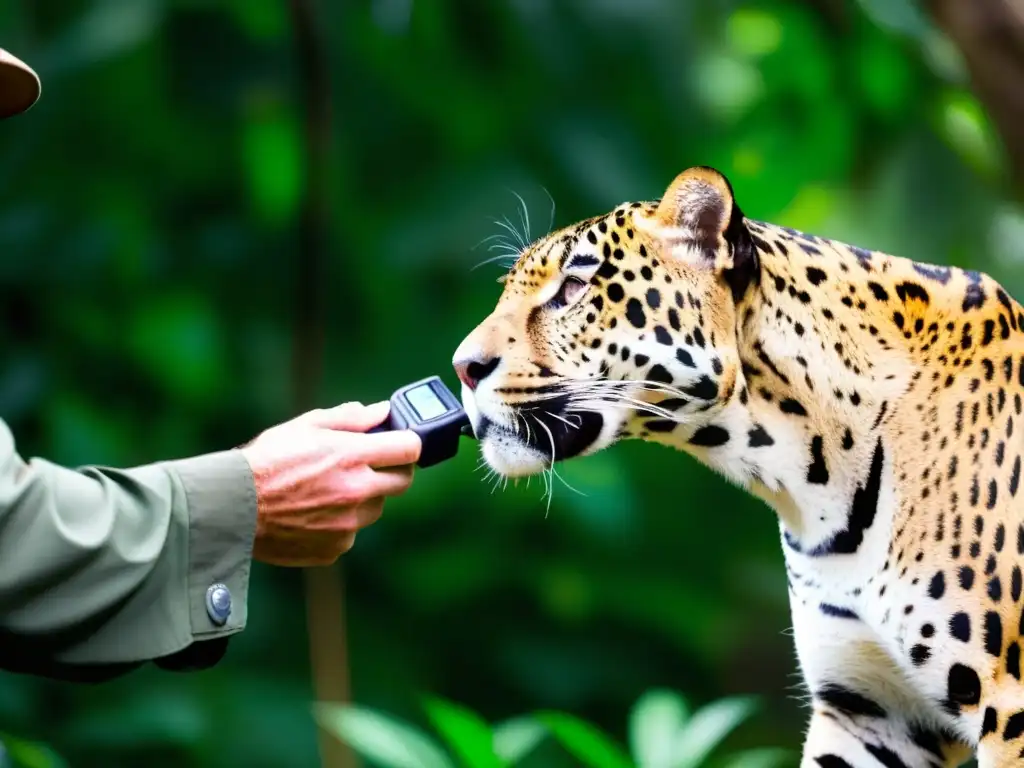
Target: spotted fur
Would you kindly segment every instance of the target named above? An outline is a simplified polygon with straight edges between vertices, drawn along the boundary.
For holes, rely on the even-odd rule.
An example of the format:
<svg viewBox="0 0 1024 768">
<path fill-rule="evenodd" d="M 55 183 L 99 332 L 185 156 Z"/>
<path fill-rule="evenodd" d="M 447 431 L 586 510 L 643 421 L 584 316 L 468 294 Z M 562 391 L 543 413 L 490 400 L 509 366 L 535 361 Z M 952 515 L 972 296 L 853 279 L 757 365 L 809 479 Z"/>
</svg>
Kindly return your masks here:
<svg viewBox="0 0 1024 768">
<path fill-rule="evenodd" d="M 462 395 L 489 466 L 507 476 L 533 475 L 560 461 L 601 450 L 622 439 L 643 439 L 687 452 L 766 502 L 777 513 L 785 558 L 798 661 L 813 705 L 802 765 L 809 768 L 954 766 L 976 754 L 981 768 L 1024 764 L 1024 689 L 1021 682 L 1021 646 L 1024 641 L 1024 509 L 1021 484 L 1024 429 L 1024 310 L 997 282 L 982 273 L 912 261 L 750 219 L 738 209 L 729 181 L 711 168 L 692 168 L 676 178 L 659 201 L 627 204 L 554 233 L 526 248 L 508 275 L 495 309 L 460 345 L 453 361 L 463 383 Z"/>
</svg>

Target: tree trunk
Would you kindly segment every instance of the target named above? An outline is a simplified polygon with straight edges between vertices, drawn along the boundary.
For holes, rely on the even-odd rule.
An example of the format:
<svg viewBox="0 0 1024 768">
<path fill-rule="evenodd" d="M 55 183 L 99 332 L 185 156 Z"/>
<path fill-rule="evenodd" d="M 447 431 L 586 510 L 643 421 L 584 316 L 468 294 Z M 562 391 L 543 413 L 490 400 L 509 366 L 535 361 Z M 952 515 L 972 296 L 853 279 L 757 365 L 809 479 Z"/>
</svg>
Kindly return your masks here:
<svg viewBox="0 0 1024 768">
<path fill-rule="evenodd" d="M 924 7 L 934 21 L 958 48 L 966 65 L 972 89 L 985 108 L 1001 138 L 1009 166 L 1007 175 L 1015 193 L 1019 195 L 1024 189 L 1024 0 L 926 0 Z"/>
<path fill-rule="evenodd" d="M 319 32 L 313 0 L 289 0 L 289 4 L 301 81 L 304 134 L 304 176 L 306 183 L 298 221 L 294 305 L 292 381 L 296 411 L 303 412 L 315 406 L 315 393 L 322 371 L 326 256 L 329 215 L 327 176 L 331 131 L 331 98 L 329 84 L 329 65 Z M 306 600 L 312 682 L 317 701 L 327 703 L 348 703 L 350 697 L 342 564 L 336 563 L 328 567 L 306 569 Z M 319 727 L 321 765 L 325 768 L 352 768 L 358 764 L 355 753 L 345 744 Z"/>
</svg>

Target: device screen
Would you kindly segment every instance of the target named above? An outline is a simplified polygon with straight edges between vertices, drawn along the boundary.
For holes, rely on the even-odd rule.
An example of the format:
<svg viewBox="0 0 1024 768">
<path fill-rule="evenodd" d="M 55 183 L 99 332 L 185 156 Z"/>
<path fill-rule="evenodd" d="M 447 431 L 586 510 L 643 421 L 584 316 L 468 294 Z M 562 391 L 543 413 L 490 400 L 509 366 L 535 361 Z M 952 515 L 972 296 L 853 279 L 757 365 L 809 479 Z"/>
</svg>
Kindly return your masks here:
<svg viewBox="0 0 1024 768">
<path fill-rule="evenodd" d="M 429 384 L 424 384 L 406 392 L 406 398 L 417 414 L 421 421 L 426 421 L 444 414 L 447 410 L 446 406 L 437 396 Z"/>
</svg>

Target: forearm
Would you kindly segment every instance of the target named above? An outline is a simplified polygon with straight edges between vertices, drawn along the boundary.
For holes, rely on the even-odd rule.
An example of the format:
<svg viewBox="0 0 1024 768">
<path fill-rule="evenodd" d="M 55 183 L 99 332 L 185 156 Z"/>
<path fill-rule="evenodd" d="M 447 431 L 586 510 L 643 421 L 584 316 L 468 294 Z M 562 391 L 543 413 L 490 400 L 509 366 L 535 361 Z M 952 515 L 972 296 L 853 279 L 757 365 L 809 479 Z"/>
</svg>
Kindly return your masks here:
<svg viewBox="0 0 1024 768">
<path fill-rule="evenodd" d="M 152 660 L 180 651 L 195 643 L 238 632 L 245 626 L 250 562 L 256 515 L 255 490 L 247 462 L 238 450 L 124 470 L 101 468 L 67 469 L 38 458 L 26 463 L 17 455 L 9 432 L 0 421 L 0 629 L 59 662 L 70 664 L 115 663 Z M 207 606 L 207 590 L 220 582 L 230 592 L 230 611 L 223 624 Z"/>
</svg>

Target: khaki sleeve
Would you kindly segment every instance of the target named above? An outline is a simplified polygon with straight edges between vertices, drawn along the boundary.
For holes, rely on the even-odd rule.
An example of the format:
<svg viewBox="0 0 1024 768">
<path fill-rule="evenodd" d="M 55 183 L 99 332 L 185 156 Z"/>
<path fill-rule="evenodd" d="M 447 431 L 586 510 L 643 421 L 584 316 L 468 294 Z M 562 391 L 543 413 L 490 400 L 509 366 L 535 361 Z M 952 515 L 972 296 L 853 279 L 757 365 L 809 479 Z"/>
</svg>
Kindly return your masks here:
<svg viewBox="0 0 1024 768">
<path fill-rule="evenodd" d="M 245 628 L 256 511 L 255 489 L 251 469 L 240 451 L 233 450 L 128 469 L 93 467 L 68 469 L 39 458 L 26 461 L 19 456 L 9 428 L 0 420 L 0 645 L 15 653 L 0 652 L 6 668 L 33 672 L 49 665 L 123 665 L 183 656 L 204 645 L 223 650 L 227 637 Z"/>
</svg>

